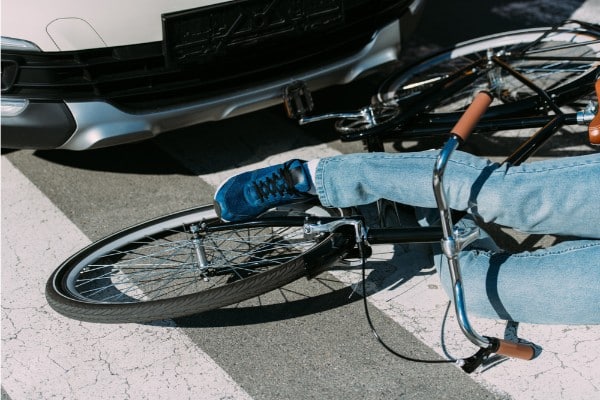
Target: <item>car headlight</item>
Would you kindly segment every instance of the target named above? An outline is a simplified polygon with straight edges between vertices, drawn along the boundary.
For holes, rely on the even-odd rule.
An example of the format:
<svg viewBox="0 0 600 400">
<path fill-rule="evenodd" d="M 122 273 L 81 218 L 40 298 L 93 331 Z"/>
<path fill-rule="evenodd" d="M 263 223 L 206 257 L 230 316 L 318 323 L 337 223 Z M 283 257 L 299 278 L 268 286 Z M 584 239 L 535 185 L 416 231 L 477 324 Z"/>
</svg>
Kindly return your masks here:
<svg viewBox="0 0 600 400">
<path fill-rule="evenodd" d="M 0 39 L 0 46 L 3 51 L 9 50 L 32 51 L 42 51 L 38 46 L 31 42 L 24 40 L 11 38 L 2 36 Z"/>
<path fill-rule="evenodd" d="M 0 101 L 0 113 L 1 117 L 13 117 L 18 115 L 22 113 L 26 109 L 30 102 L 26 99 L 12 99 L 2 98 Z"/>
</svg>

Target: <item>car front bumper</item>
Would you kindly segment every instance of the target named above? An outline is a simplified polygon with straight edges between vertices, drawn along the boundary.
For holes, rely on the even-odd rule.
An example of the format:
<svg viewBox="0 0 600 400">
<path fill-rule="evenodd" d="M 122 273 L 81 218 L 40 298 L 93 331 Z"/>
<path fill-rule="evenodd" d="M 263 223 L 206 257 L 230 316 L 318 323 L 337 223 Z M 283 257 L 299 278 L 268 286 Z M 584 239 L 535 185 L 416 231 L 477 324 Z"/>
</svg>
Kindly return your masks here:
<svg viewBox="0 0 600 400">
<path fill-rule="evenodd" d="M 208 121 L 219 120 L 251 112 L 281 103 L 283 88 L 296 81 L 303 81 L 311 91 L 326 87 L 350 82 L 366 72 L 380 65 L 397 60 L 400 40 L 400 22 L 394 21 L 376 32 L 369 43 L 353 55 L 329 64 L 289 77 L 260 84 L 202 100 L 148 112 L 126 112 L 107 102 L 99 101 L 39 102 L 30 101 L 21 113 L 15 116 L 2 117 L 2 147 L 19 148 L 83 150 L 117 145 L 151 138 L 161 133 Z"/>
</svg>

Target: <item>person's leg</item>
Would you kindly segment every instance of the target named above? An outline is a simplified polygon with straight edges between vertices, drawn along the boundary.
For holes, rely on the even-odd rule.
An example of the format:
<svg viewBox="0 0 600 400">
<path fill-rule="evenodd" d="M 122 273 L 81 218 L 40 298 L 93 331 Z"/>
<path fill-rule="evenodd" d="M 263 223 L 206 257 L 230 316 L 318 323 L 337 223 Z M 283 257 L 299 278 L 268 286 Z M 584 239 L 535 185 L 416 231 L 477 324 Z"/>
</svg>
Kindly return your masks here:
<svg viewBox="0 0 600 400">
<path fill-rule="evenodd" d="M 470 313 L 483 317 L 531 323 L 560 324 L 600 324 L 600 241 L 580 240 L 561 243 L 551 248 L 516 254 L 504 253 L 486 233 L 482 231 L 482 237 L 459 255 L 467 306 Z M 562 159 L 507 168 L 457 151 L 446 171 L 445 180 L 450 206 L 456 209 L 468 210 L 490 221 L 501 222 L 531 231 L 542 230 L 598 237 L 598 213 L 594 213 L 592 198 L 598 198 L 599 167 L 600 159 L 597 155 L 573 159 Z M 326 205 L 339 207 L 370 203 L 381 197 L 410 205 L 430 208 L 417 215 L 425 225 L 436 220 L 435 202 L 431 185 L 431 172 L 437 152 L 382 156 L 382 154 L 322 159 L 314 171 L 315 185 L 321 201 Z M 439 249 L 433 257 L 443 285 L 450 298 L 452 293 L 447 261 Z M 474 225 L 472 220 L 463 218 L 462 225 Z M 557 218 L 542 225 L 544 218 Z M 525 203 L 522 208 L 510 208 L 521 203 Z M 575 188 L 581 193 L 571 193 Z"/>
<path fill-rule="evenodd" d="M 597 202 L 600 197 L 600 153 L 584 156 L 570 157 L 527 163 L 517 166 L 501 165 L 457 150 L 452 156 L 445 171 L 444 180 L 449 207 L 458 210 L 466 210 L 487 222 L 493 222 L 531 233 L 547 233 L 595 238 L 600 238 L 600 213 L 597 209 Z M 432 173 L 437 151 L 413 153 L 358 153 L 320 159 L 312 178 L 320 200 L 324 205 L 334 207 L 345 207 L 371 203 L 381 198 L 417 207 L 436 208 L 432 185 Z"/>
<path fill-rule="evenodd" d="M 476 242 L 460 253 L 459 260 L 467 308 L 468 312 L 481 317 L 539 324 L 600 324 L 600 240 L 577 240 L 559 243 L 548 248 L 513 254 L 489 249 L 488 239 Z M 452 298 L 451 281 L 446 257 L 439 252 L 433 256 L 442 284 L 449 297 Z"/>
<path fill-rule="evenodd" d="M 493 222 L 531 233 L 548 233 L 600 239 L 600 215 L 597 211 L 597 201 L 600 197 L 600 153 L 532 162 L 517 166 L 501 165 L 457 150 L 450 158 L 444 176 L 448 204 L 453 209 L 466 210 L 486 222 Z M 324 206 L 344 207 L 370 203 L 382 198 L 413 206 L 434 208 L 436 206 L 432 187 L 432 173 L 437 151 L 413 153 L 358 153 L 320 159 L 313 175 L 305 163 L 295 160 L 287 163 L 237 175 L 224 182 L 215 195 L 215 207 L 229 221 L 252 218 L 269 208 L 307 198 L 314 188 Z"/>
<path fill-rule="evenodd" d="M 444 174 L 450 207 L 469 211 L 485 220 L 532 232 L 567 234 L 600 239 L 600 215 L 595 204 L 600 195 L 600 154 L 542 161 L 515 167 L 502 166 L 465 153 L 455 152 Z M 483 316 L 518 320 L 524 322 L 567 323 L 600 323 L 598 313 L 600 278 L 600 241 L 581 240 L 562 243 L 551 248 L 528 253 L 514 254 L 475 248 L 481 241 L 462 253 L 460 257 L 469 310 Z M 305 163 L 301 169 L 294 163 L 271 167 L 239 175 L 227 181 L 214 198 L 228 208 L 230 197 L 241 204 L 251 217 L 266 208 L 303 199 L 315 188 L 323 205 L 342 207 L 371 203 L 382 198 L 419 207 L 435 208 L 431 179 L 432 171 L 437 152 L 416 153 L 363 153 L 320 159 L 311 174 Z M 249 204 L 241 197 L 260 195 L 267 186 L 270 197 L 256 205 Z M 447 281 L 447 267 L 440 270 L 443 283 Z M 262 189 L 255 193 L 257 184 Z M 438 259 L 441 266 L 444 259 Z"/>
</svg>

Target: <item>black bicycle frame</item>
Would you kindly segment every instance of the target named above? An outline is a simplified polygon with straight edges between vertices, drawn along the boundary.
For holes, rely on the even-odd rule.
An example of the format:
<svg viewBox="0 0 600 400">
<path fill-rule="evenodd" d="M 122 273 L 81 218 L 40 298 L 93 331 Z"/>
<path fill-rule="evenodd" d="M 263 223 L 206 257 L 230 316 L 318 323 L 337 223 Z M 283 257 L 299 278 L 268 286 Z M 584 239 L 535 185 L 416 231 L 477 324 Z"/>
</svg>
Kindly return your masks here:
<svg viewBox="0 0 600 400">
<path fill-rule="evenodd" d="M 412 228 L 369 228 L 367 232 L 367 242 L 371 244 L 392 244 L 415 243 L 439 243 L 442 237 L 442 231 L 440 227 L 414 227 Z"/>
<path fill-rule="evenodd" d="M 488 70 L 486 64 L 492 63 L 513 76 L 537 94 L 529 101 L 516 102 L 513 107 L 504 104 L 500 115 L 492 108 L 480 121 L 475 128 L 476 133 L 542 127 L 528 139 L 512 154 L 507 157 L 506 161 L 515 164 L 523 162 L 530 156 L 563 125 L 574 125 L 578 123 L 577 113 L 563 114 L 559 105 L 594 92 L 595 73 L 590 73 L 575 82 L 562 87 L 558 92 L 544 90 L 507 64 L 504 59 L 494 56 L 489 59 L 481 58 L 438 82 L 418 95 L 407 104 L 401 104 L 403 113 L 379 129 L 371 129 L 367 132 L 344 133 L 340 137 L 342 141 L 351 141 L 362 140 L 366 145 L 368 151 L 383 151 L 383 141 L 414 139 L 442 135 L 446 135 L 462 114 L 461 112 L 438 115 L 422 112 L 469 85 Z M 530 115 L 541 109 L 551 109 L 555 115 Z M 512 57 L 522 58 L 522 54 L 518 53 Z M 595 60 L 600 61 L 596 56 Z"/>
</svg>

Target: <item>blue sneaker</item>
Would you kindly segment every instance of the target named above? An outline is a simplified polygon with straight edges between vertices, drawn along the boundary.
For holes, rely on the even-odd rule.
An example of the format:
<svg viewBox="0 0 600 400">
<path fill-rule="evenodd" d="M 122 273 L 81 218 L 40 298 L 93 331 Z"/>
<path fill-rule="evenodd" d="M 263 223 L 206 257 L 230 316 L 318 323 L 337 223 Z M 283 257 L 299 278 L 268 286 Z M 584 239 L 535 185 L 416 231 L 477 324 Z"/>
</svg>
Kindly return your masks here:
<svg viewBox="0 0 600 400">
<path fill-rule="evenodd" d="M 285 163 L 239 174 L 232 177 L 221 184 L 217 190 L 214 199 L 215 210 L 220 218 L 227 222 L 235 222 L 245 220 L 257 216 L 271 208 L 278 206 L 306 200 L 316 196 L 308 193 L 311 187 L 311 180 L 303 160 L 291 160 Z"/>
</svg>

